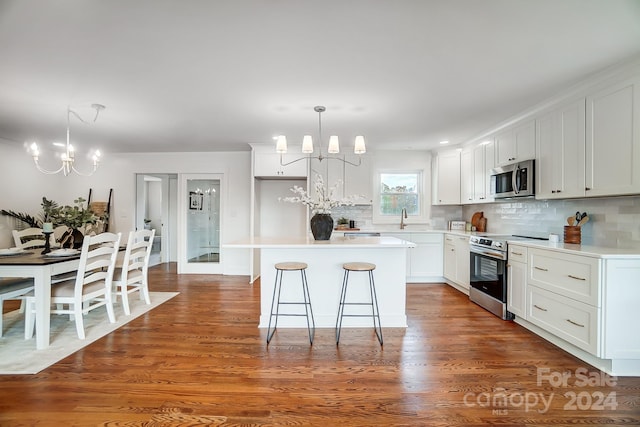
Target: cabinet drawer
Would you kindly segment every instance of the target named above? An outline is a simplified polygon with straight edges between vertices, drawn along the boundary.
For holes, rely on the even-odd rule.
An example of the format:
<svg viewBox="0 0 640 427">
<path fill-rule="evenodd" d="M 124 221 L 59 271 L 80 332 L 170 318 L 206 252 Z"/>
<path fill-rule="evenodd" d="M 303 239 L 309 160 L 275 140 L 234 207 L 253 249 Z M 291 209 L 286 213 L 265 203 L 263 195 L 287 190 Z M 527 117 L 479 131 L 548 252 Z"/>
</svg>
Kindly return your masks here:
<svg viewBox="0 0 640 427">
<path fill-rule="evenodd" d="M 410 232 L 409 236 L 405 237 L 405 240 L 409 240 L 415 243 L 420 244 L 442 244 L 443 240 L 443 235 L 440 233 L 428 233 Z"/>
<path fill-rule="evenodd" d="M 528 248 L 521 246 L 508 244 L 508 257 L 509 261 L 513 261 L 525 263 L 527 262 L 527 258 Z"/>
<path fill-rule="evenodd" d="M 555 335 L 594 355 L 598 356 L 598 327 L 599 309 L 597 308 L 533 286 L 528 286 L 528 302 L 527 319 L 538 326 Z"/>
<path fill-rule="evenodd" d="M 600 259 L 536 249 L 529 249 L 529 283 L 567 297 L 595 306 L 600 307 L 599 287 Z"/>
</svg>

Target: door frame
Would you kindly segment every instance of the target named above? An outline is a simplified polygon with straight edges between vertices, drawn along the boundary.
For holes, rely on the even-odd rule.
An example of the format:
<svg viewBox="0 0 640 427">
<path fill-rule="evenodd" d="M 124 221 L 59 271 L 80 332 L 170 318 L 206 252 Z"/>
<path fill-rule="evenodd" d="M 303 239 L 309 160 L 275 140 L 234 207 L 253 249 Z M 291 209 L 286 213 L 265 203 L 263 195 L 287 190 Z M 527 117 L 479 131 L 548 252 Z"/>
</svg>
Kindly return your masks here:
<svg viewBox="0 0 640 427">
<path fill-rule="evenodd" d="M 187 214 L 190 205 L 189 200 L 189 192 L 187 188 L 187 182 L 190 180 L 220 180 L 220 208 L 219 216 L 220 220 L 219 229 L 219 241 L 224 242 L 224 203 L 227 192 L 225 176 L 221 173 L 187 173 L 183 174 L 179 174 L 178 195 L 178 257 L 177 274 L 223 274 L 224 268 L 224 254 L 221 246 L 220 250 L 219 261 L 216 263 L 211 262 L 193 263 L 188 263 L 187 252 L 188 227 L 187 220 Z"/>
</svg>

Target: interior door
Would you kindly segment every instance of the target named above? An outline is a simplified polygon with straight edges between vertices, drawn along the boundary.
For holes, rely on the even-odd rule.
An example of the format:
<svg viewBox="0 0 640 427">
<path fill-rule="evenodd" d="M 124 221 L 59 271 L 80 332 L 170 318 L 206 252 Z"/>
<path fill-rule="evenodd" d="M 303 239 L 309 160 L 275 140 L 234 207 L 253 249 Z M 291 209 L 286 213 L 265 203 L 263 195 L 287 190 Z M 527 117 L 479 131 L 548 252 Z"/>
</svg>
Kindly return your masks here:
<svg viewBox="0 0 640 427">
<path fill-rule="evenodd" d="M 223 272 L 222 263 L 223 259 L 220 242 L 222 238 L 221 232 L 223 205 L 222 207 L 223 178 L 222 174 L 183 174 L 180 179 L 180 190 L 178 207 L 180 214 L 180 225 L 178 259 L 178 274 L 219 274 Z"/>
</svg>

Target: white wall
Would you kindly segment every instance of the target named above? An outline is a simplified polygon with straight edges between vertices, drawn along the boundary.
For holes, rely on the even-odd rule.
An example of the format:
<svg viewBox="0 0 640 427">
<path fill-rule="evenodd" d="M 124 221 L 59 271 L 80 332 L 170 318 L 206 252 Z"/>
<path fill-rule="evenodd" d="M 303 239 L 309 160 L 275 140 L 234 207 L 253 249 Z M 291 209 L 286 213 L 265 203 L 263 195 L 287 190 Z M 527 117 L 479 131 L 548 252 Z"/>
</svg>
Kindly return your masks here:
<svg viewBox="0 0 640 427">
<path fill-rule="evenodd" d="M 251 180 L 250 163 L 250 152 L 174 153 L 109 153 L 106 149 L 103 161 L 96 173 L 92 177 L 45 175 L 37 171 L 30 156 L 22 144 L 0 139 L 0 204 L 0 208 L 35 215 L 41 212 L 41 200 L 43 196 L 63 204 L 71 204 L 74 199 L 81 196 L 86 199 L 91 187 L 93 200 L 107 200 L 109 189 L 113 188 L 110 228 L 114 231 L 127 232 L 135 227 L 135 173 L 223 173 L 228 181 L 228 192 L 225 197 L 225 210 L 222 214 L 226 242 L 237 240 L 249 235 L 250 187 Z M 249 274 L 249 250 L 232 250 L 225 255 L 225 274 Z M 13 219 L 0 215 L 0 249 L 12 246 L 11 231 L 14 227 Z M 82 168 L 82 162 L 78 160 L 78 167 Z"/>
</svg>

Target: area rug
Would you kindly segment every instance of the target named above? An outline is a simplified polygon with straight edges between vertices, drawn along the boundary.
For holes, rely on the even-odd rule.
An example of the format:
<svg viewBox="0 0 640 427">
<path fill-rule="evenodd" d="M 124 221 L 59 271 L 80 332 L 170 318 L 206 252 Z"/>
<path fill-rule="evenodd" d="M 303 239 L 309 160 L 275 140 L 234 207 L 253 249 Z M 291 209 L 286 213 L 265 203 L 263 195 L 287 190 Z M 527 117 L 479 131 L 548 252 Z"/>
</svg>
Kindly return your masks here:
<svg viewBox="0 0 640 427">
<path fill-rule="evenodd" d="M 15 374 L 35 374 L 124 325 L 143 314 L 157 307 L 177 295 L 177 292 L 150 292 L 151 305 L 147 305 L 135 295 L 131 296 L 129 301 L 131 312 L 129 316 L 125 316 L 119 303 L 115 305 L 116 323 L 110 323 L 105 308 L 99 308 L 88 313 L 84 318 L 84 322 L 86 338 L 82 340 L 78 339 L 74 321 L 69 321 L 69 315 L 51 315 L 51 324 L 50 346 L 46 349 L 36 350 L 35 338 L 24 340 L 24 315 L 17 310 L 4 315 L 4 335 L 0 339 L 0 375 Z"/>
</svg>

